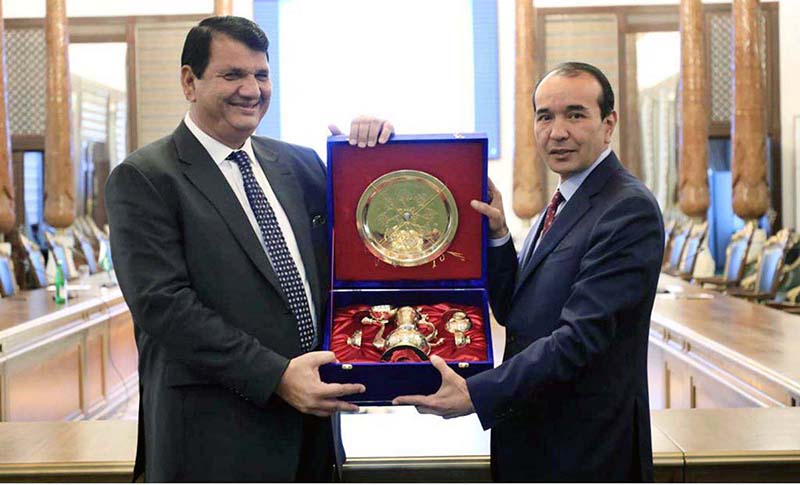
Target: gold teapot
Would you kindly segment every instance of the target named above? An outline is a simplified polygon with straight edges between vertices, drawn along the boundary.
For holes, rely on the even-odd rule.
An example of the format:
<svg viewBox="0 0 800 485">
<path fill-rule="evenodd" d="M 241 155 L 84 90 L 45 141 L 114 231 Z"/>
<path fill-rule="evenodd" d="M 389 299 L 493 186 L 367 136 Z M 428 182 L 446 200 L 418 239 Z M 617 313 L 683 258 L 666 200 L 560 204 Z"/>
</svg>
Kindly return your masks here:
<svg viewBox="0 0 800 485">
<path fill-rule="evenodd" d="M 423 360 L 428 360 L 431 348 L 442 343 L 443 339 L 436 340 L 438 332 L 434 324 L 427 320 L 427 315 L 421 313 L 418 309 L 408 306 L 397 308 L 394 318 L 396 329 L 392 331 L 385 341 L 385 350 L 381 357 L 382 360 L 389 360 L 393 353 L 401 349 L 410 349 Z M 426 336 L 420 330 L 421 326 L 429 327 L 430 331 Z"/>
</svg>

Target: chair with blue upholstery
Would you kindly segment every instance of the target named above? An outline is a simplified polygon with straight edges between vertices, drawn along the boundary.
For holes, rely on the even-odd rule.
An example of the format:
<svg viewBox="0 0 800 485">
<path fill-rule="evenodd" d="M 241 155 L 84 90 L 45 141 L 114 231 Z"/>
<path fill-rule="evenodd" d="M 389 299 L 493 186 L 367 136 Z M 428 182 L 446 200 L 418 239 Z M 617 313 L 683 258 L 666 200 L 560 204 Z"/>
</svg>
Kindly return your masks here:
<svg viewBox="0 0 800 485">
<path fill-rule="evenodd" d="M 675 276 L 679 276 L 679 267 L 685 245 L 691 231 L 693 224 L 691 220 L 682 223 L 678 223 L 673 230 L 673 234 L 668 249 L 668 257 L 665 264 L 662 267 L 662 271 Z"/>
<path fill-rule="evenodd" d="M 730 295 L 760 301 L 774 299 L 782 276 L 784 261 L 790 242 L 794 240 L 791 230 L 783 229 L 768 239 L 763 248 L 757 264 L 753 288 L 741 287 L 729 288 L 727 292 Z"/>
<path fill-rule="evenodd" d="M 18 292 L 18 288 L 14 271 L 14 265 L 11 258 L 11 245 L 7 243 L 3 244 L 0 244 L 0 296 L 5 297 L 9 297 L 14 295 Z"/>
<path fill-rule="evenodd" d="M 684 247 L 678 267 L 678 276 L 685 280 L 691 280 L 698 257 L 708 232 L 708 221 L 693 224 L 688 237 L 684 243 Z"/>
<path fill-rule="evenodd" d="M 706 286 L 722 288 L 734 287 L 739 285 L 744 275 L 746 261 L 751 247 L 751 243 L 757 226 L 755 221 L 748 221 L 743 228 L 733 234 L 729 243 L 726 249 L 726 259 L 723 274 L 709 277 L 698 278 L 694 278 L 694 282 Z"/>
<path fill-rule="evenodd" d="M 96 253 L 89 237 L 80 230 L 74 231 L 77 242 L 77 248 L 82 255 L 89 269 L 90 274 L 95 274 L 98 270 L 98 263 Z"/>
</svg>

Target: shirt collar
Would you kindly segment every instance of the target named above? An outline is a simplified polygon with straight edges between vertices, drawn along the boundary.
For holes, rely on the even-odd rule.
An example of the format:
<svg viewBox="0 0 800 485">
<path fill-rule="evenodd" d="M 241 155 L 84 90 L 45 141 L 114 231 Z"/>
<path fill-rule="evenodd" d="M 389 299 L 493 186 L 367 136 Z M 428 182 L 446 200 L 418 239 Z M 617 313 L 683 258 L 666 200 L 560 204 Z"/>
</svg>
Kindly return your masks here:
<svg viewBox="0 0 800 485">
<path fill-rule="evenodd" d="M 607 147 L 592 164 L 592 165 L 580 172 L 574 174 L 567 179 L 560 182 L 558 188 L 564 199 L 565 203 L 569 201 L 571 197 L 575 194 L 589 174 L 610 154 L 611 148 Z"/>
<path fill-rule="evenodd" d="M 184 118 L 184 122 L 189 130 L 206 150 L 217 165 L 221 165 L 234 150 L 212 137 L 202 130 L 192 119 L 188 111 Z M 251 137 L 248 137 L 240 149 L 246 152 L 251 161 L 256 159 L 252 146 Z"/>
</svg>

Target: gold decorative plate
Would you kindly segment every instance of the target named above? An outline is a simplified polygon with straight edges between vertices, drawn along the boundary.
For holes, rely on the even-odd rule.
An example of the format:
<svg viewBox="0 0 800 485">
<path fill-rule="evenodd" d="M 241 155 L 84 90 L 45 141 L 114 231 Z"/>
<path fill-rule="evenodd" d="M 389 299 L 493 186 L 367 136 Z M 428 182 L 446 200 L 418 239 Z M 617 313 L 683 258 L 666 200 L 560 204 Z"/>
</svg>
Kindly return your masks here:
<svg viewBox="0 0 800 485">
<path fill-rule="evenodd" d="M 372 182 L 364 191 L 359 200 L 356 213 L 356 223 L 359 234 L 369 251 L 379 259 L 395 266 L 412 267 L 422 265 L 435 259 L 445 252 L 454 238 L 458 224 L 458 212 L 454 197 L 445 184 L 430 174 L 415 170 L 398 170 L 384 175 Z"/>
</svg>

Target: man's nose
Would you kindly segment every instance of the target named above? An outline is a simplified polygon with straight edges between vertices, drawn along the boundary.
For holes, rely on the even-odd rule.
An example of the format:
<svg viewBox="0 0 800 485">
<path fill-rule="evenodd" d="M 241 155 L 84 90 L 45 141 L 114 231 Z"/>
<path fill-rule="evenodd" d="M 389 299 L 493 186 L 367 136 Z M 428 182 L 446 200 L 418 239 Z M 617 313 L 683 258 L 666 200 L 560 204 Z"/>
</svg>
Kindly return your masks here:
<svg viewBox="0 0 800 485">
<path fill-rule="evenodd" d="M 551 131 L 550 138 L 558 140 L 563 140 L 569 138 L 569 132 L 566 123 L 558 118 L 555 118 L 553 122 Z"/>
<path fill-rule="evenodd" d="M 260 97 L 261 92 L 258 80 L 253 75 L 243 77 L 239 90 L 239 95 L 243 97 L 252 98 L 256 98 Z"/>
</svg>

